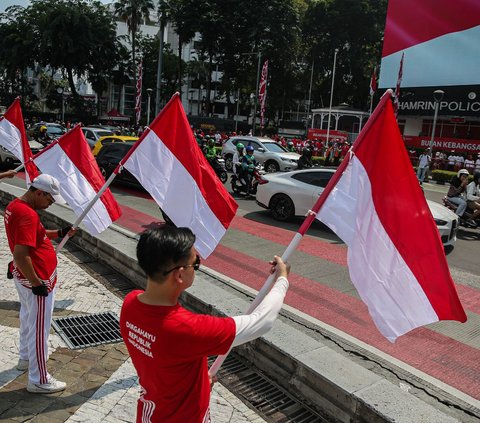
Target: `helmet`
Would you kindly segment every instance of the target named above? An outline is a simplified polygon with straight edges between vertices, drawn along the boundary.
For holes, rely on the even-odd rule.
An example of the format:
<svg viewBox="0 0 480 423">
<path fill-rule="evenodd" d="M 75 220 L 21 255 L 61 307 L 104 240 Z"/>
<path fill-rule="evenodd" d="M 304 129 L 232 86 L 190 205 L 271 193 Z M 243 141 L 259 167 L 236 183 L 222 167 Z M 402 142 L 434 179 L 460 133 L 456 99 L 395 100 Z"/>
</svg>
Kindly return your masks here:
<svg viewBox="0 0 480 423">
<path fill-rule="evenodd" d="M 252 153 L 254 151 L 254 147 L 250 145 L 249 145 L 245 148 L 248 153 Z"/>
<path fill-rule="evenodd" d="M 215 144 L 215 140 L 213 138 L 209 138 L 208 141 L 208 145 L 210 146 L 214 146 Z"/>
<path fill-rule="evenodd" d="M 457 174 L 457 178 L 458 177 L 460 178 L 462 174 L 469 176 L 467 175 L 469 175 L 469 171 L 466 169 L 460 169 Z"/>
<path fill-rule="evenodd" d="M 244 144 L 239 142 L 238 144 L 237 142 L 236 149 L 243 152 L 244 147 L 245 148 Z"/>
<path fill-rule="evenodd" d="M 41 125 L 39 129 L 40 133 L 43 133 L 47 131 L 47 127 L 45 125 Z"/>
<path fill-rule="evenodd" d="M 287 145 L 290 147 L 294 145 L 295 144 L 291 141 L 288 141 Z"/>
<path fill-rule="evenodd" d="M 310 148 L 306 147 L 308 148 L 304 148 L 303 150 L 303 154 L 307 157 L 311 157 L 312 156 L 312 152 Z"/>
</svg>

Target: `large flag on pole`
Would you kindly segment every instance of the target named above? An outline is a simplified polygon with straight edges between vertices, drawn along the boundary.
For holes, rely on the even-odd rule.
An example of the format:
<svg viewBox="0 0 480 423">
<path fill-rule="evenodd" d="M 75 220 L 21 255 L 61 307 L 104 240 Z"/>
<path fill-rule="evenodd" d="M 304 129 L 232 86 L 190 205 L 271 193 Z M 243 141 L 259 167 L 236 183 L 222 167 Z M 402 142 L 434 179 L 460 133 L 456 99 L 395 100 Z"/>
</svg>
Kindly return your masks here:
<svg viewBox="0 0 480 423">
<path fill-rule="evenodd" d="M 89 206 L 103 186 L 105 182 L 79 124 L 73 129 L 36 155 L 33 160 L 41 171 L 55 177 L 60 182 L 60 194 L 70 206 L 76 215 L 80 216 Z M 121 216 L 121 209 L 108 188 L 93 205 L 83 219 L 83 223 L 91 235 L 99 234 Z"/>
<path fill-rule="evenodd" d="M 394 104 L 393 104 L 395 116 L 396 115 L 398 114 L 399 103 L 400 93 L 400 89 L 403 76 L 403 68 L 404 58 L 405 54 L 403 52 L 401 58 L 400 62 L 398 75 L 395 92 L 394 99 Z"/>
<path fill-rule="evenodd" d="M 16 98 L 3 117 L 0 117 L 0 145 L 8 150 L 24 164 L 26 171 L 26 177 L 27 185 L 38 175 L 38 171 L 35 165 L 30 159 L 32 158 L 32 154 L 26 133 L 22 112 L 20 104 L 20 99 Z"/>
<path fill-rule="evenodd" d="M 136 89 L 135 108 L 135 112 L 136 124 L 138 125 L 140 121 L 141 113 L 141 109 L 142 89 L 143 67 L 142 60 L 141 60 L 138 66 L 137 73 Z"/>
<path fill-rule="evenodd" d="M 408 157 L 390 100 L 391 92 L 387 92 L 354 145 L 348 163 L 337 171 L 325 190 L 331 190 L 316 217 L 329 226 L 348 246 L 348 264 L 351 279 L 381 333 L 392 342 L 399 336 L 417 327 L 441 320 L 467 321 L 452 280 L 440 236 Z"/>
<path fill-rule="evenodd" d="M 263 129 L 264 125 L 264 119 L 267 90 L 268 66 L 268 59 L 264 63 L 261 74 L 261 78 L 259 84 L 259 95 L 258 93 L 260 108 L 260 125 Z"/>
<path fill-rule="evenodd" d="M 202 153 L 195 139 L 177 93 L 172 98 L 121 162 L 115 172 L 119 171 L 122 166 L 131 172 L 177 226 L 188 227 L 196 234 L 195 247 L 203 258 L 208 257 L 225 233 L 239 206 L 225 188 Z"/>
</svg>

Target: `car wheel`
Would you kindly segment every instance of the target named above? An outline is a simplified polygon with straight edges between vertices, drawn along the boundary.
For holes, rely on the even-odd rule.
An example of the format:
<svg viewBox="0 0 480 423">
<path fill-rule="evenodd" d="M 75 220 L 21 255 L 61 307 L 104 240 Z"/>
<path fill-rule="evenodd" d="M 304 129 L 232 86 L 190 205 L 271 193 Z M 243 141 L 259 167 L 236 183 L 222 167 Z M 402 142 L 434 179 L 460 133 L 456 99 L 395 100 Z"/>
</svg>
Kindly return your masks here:
<svg viewBox="0 0 480 423">
<path fill-rule="evenodd" d="M 277 194 L 271 201 L 270 207 L 273 217 L 277 220 L 281 221 L 285 221 L 291 218 L 295 215 L 295 209 L 293 201 L 287 195 L 283 194 Z"/>
<path fill-rule="evenodd" d="M 273 173 L 278 171 L 279 169 L 279 165 L 274 161 L 267 161 L 265 165 L 265 171 L 268 173 Z"/>
<path fill-rule="evenodd" d="M 230 155 L 226 155 L 224 159 L 225 159 L 225 167 L 228 171 L 232 171 L 233 169 L 233 156 L 229 154 Z"/>
<path fill-rule="evenodd" d="M 222 183 L 226 183 L 228 179 L 228 175 L 226 171 L 222 171 L 219 176 L 220 179 Z"/>
</svg>

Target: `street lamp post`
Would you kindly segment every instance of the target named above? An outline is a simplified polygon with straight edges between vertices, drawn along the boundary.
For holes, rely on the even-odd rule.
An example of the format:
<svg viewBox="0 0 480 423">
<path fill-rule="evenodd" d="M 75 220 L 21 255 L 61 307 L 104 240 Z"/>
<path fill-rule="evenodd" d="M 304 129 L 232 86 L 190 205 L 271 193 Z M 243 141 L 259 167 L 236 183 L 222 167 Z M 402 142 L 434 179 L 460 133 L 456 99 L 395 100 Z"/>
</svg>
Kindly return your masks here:
<svg viewBox="0 0 480 423">
<path fill-rule="evenodd" d="M 327 135 L 326 140 L 327 145 L 329 141 L 330 123 L 331 119 L 332 103 L 333 99 L 334 83 L 335 78 L 336 62 L 337 54 L 339 50 L 335 48 L 334 55 L 334 59 L 332 75 L 331 91 L 330 96 L 330 101 L 328 119 Z"/>
<path fill-rule="evenodd" d="M 237 133 L 238 125 L 239 106 L 240 96 L 240 89 L 237 89 L 236 107 L 235 124 L 235 133 Z"/>
<path fill-rule="evenodd" d="M 64 103 L 64 89 L 62 87 L 58 87 L 57 89 L 57 93 L 61 95 L 62 113 L 62 119 L 61 117 L 62 125 L 64 122 L 64 116 L 65 112 Z"/>
<path fill-rule="evenodd" d="M 306 123 L 306 135 L 308 135 L 308 130 L 309 116 L 311 104 L 311 96 L 313 80 L 314 68 L 314 60 L 312 60 L 312 65 L 311 69 L 310 82 L 308 100 L 307 106 Z M 312 128 L 313 126 L 313 118 L 312 120 Z"/>
<path fill-rule="evenodd" d="M 441 90 L 435 90 L 433 93 L 434 100 L 435 102 L 435 106 L 433 124 L 430 142 L 429 145 L 429 154 L 432 158 L 432 154 L 434 141 L 436 126 L 437 119 L 438 115 L 439 105 L 442 100 L 444 96 L 445 92 Z"/>
<path fill-rule="evenodd" d="M 151 95 L 153 91 L 153 89 L 151 88 L 147 88 L 146 91 L 148 96 L 147 101 L 147 125 L 151 124 L 150 123 L 150 109 Z"/>
</svg>

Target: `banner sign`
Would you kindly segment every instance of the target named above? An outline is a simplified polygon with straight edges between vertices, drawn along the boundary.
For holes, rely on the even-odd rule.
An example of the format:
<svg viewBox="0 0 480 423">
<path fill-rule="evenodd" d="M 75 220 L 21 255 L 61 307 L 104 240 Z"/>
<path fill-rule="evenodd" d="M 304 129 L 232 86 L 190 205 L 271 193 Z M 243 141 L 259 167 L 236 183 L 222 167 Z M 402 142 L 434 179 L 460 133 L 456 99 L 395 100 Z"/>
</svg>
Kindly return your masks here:
<svg viewBox="0 0 480 423">
<path fill-rule="evenodd" d="M 433 144 L 433 151 L 450 151 L 470 153 L 475 153 L 480 152 L 480 140 L 473 140 L 450 138 L 438 138 L 436 137 Z M 424 149 L 428 149 L 430 145 L 430 137 L 412 136 L 404 136 L 404 142 L 408 148 Z"/>
<path fill-rule="evenodd" d="M 307 139 L 311 140 L 315 140 L 324 141 L 327 139 L 327 130 L 323 129 L 309 128 L 308 131 Z M 329 130 L 329 140 L 332 141 L 343 142 L 347 141 L 348 137 L 348 133 L 344 131 Z"/>
</svg>

